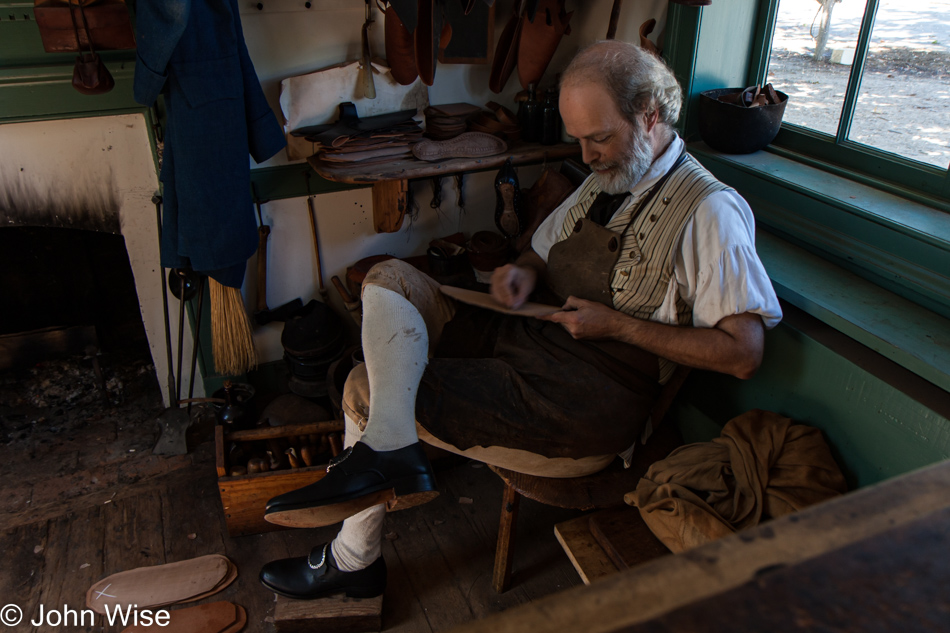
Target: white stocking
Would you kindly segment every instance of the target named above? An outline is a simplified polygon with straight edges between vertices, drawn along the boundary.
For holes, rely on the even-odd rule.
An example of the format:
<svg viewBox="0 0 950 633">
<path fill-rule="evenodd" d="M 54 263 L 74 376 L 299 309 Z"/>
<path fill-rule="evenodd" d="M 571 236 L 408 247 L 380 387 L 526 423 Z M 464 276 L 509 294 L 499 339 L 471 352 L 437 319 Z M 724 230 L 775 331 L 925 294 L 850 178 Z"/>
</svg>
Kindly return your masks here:
<svg viewBox="0 0 950 633">
<path fill-rule="evenodd" d="M 376 285 L 367 285 L 363 290 L 362 346 L 369 380 L 370 399 L 368 422 L 361 441 L 378 451 L 389 451 L 405 447 L 418 441 L 415 428 L 415 405 L 418 386 L 428 361 L 428 334 L 424 320 L 418 310 L 402 295 Z"/>
</svg>

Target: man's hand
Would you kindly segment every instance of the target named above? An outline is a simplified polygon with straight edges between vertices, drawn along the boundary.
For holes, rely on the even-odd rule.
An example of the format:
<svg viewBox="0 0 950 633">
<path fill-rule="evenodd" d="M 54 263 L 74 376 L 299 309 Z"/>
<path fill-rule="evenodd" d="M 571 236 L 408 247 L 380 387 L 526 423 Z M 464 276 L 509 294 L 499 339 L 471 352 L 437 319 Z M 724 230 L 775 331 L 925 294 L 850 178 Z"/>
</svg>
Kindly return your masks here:
<svg viewBox="0 0 950 633">
<path fill-rule="evenodd" d="M 586 300 L 571 296 L 567 299 L 561 311 L 548 316 L 539 318 L 561 324 L 575 339 L 609 339 L 616 338 L 620 332 L 621 325 L 617 322 L 621 313 L 598 302 Z"/>
<path fill-rule="evenodd" d="M 519 266 L 515 264 L 508 264 L 495 269 L 491 278 L 490 293 L 493 298 L 504 306 L 515 309 L 521 307 L 535 287 L 538 274 L 534 268 L 529 266 Z"/>
</svg>

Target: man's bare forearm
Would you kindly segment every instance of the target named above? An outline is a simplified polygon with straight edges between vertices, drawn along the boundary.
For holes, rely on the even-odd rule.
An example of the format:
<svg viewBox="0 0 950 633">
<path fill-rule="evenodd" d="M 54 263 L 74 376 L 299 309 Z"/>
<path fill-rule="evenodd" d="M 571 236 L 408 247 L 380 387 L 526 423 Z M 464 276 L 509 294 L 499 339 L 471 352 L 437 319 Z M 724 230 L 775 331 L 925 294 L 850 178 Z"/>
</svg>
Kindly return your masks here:
<svg viewBox="0 0 950 633">
<path fill-rule="evenodd" d="M 752 377 L 761 363 L 764 338 L 764 330 L 759 315 L 745 314 L 726 318 L 715 327 L 709 328 L 670 325 L 638 319 L 618 313 L 622 317 L 623 325 L 618 332 L 617 339 L 634 345 L 677 363 L 696 368 L 721 372 L 745 379 Z"/>
<path fill-rule="evenodd" d="M 602 304 L 571 297 L 565 304 L 563 311 L 544 318 L 561 324 L 576 339 L 610 339 L 628 343 L 675 362 L 697 368 L 716 371 L 744 378 L 752 377 L 761 362 L 764 343 L 764 328 L 760 317 L 756 314 L 746 313 L 725 317 L 715 327 L 705 328 L 668 325 L 635 318 Z"/>
</svg>

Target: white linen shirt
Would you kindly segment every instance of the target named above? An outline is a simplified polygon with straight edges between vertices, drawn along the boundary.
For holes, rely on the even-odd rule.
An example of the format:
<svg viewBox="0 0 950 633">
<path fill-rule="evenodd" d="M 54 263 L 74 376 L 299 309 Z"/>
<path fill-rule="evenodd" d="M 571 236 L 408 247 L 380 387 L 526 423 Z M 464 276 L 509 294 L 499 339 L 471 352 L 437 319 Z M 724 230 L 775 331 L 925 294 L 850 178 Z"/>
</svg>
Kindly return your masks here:
<svg viewBox="0 0 950 633">
<path fill-rule="evenodd" d="M 782 311 L 769 278 L 755 250 L 754 237 L 754 217 L 748 204 L 737 192 L 731 190 L 714 193 L 702 201 L 686 224 L 678 241 L 672 275 L 663 304 L 655 311 L 649 320 L 672 325 L 677 325 L 676 298 L 681 297 L 693 310 L 693 325 L 697 327 L 714 327 L 724 317 L 748 312 L 759 314 L 766 328 L 772 328 L 781 321 Z M 578 202 L 576 190 L 539 226 L 532 239 L 532 249 L 546 262 L 551 247 L 557 242 L 569 209 Z M 651 166 L 643 177 L 631 190 L 632 198 L 617 213 L 640 200 L 659 179 L 671 168 L 684 148 L 684 141 L 677 136 L 666 150 Z"/>
</svg>

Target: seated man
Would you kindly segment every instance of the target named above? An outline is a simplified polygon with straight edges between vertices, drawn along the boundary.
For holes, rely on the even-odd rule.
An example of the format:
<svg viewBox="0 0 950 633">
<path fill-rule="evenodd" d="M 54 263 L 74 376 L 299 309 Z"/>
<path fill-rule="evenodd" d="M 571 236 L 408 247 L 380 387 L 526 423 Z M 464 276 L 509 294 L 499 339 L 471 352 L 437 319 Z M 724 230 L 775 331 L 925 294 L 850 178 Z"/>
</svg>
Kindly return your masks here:
<svg viewBox="0 0 950 633">
<path fill-rule="evenodd" d="M 781 309 L 754 247 L 753 215 L 742 197 L 718 181 L 689 156 L 673 128 L 681 107 L 682 93 L 671 71 L 658 58 L 631 44 L 606 40 L 581 51 L 562 75 L 559 106 L 566 131 L 578 139 L 592 174 L 537 230 L 530 249 L 513 264 L 495 270 L 490 293 L 505 306 L 520 307 L 544 280 L 564 309 L 543 319 L 512 316 L 456 303 L 439 292 L 439 284 L 397 259 L 372 268 L 363 285 L 363 365 L 350 373 L 344 393 L 347 450 L 332 462 L 325 479 L 268 501 L 267 520 L 295 527 L 318 527 L 346 519 L 333 543 L 316 546 L 309 556 L 269 562 L 260 572 L 263 585 L 285 596 L 309 599 L 340 592 L 355 598 L 382 594 L 387 576 L 379 545 L 386 500 L 407 508 L 437 495 L 431 469 L 418 440 L 516 471 L 546 476 L 574 477 L 596 472 L 638 440 L 658 390 L 678 363 L 748 379 L 762 362 L 764 330 L 780 321 Z"/>
</svg>

